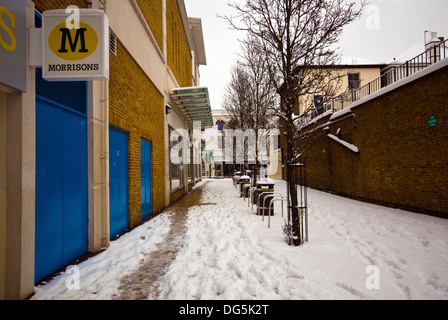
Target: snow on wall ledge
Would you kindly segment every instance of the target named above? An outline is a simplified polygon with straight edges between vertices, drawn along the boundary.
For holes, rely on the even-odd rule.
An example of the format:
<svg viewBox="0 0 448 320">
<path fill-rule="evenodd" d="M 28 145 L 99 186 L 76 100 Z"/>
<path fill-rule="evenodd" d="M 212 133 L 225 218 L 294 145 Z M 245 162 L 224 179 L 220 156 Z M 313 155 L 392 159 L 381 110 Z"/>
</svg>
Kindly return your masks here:
<svg viewBox="0 0 448 320">
<path fill-rule="evenodd" d="M 339 143 L 350 150 L 355 153 L 359 153 L 359 148 L 356 146 L 348 142 L 343 140 L 332 134 L 328 134 L 328 137 Z"/>
</svg>

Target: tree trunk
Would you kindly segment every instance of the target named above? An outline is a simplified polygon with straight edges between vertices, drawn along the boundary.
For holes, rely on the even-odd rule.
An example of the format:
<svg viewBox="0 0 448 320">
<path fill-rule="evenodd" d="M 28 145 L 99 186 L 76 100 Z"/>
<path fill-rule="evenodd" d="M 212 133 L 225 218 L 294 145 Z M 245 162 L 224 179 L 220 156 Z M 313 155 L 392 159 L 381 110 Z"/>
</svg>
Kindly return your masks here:
<svg viewBox="0 0 448 320">
<path fill-rule="evenodd" d="M 298 169 L 295 165 L 295 145 L 296 141 L 294 139 L 296 127 L 293 120 L 292 115 L 292 111 L 288 115 L 288 120 L 286 128 L 286 142 L 287 160 L 286 164 L 287 168 L 286 170 L 289 189 L 287 192 L 289 192 L 290 208 L 290 221 L 292 229 L 292 237 L 291 245 L 296 246 L 300 246 L 302 238 L 301 231 L 301 220 L 299 215 L 300 213 L 298 206 L 297 183 L 298 185 L 296 170 Z M 293 104 L 287 108 L 288 111 L 293 110 Z"/>
<path fill-rule="evenodd" d="M 255 187 L 257 186 L 258 178 L 257 180 L 258 170 L 258 132 L 256 132 L 255 135 L 255 160 L 253 182 L 253 187 Z"/>
<path fill-rule="evenodd" d="M 297 183 L 298 183 L 296 171 L 297 169 L 294 165 L 290 160 L 287 167 L 287 179 L 289 187 L 290 206 L 290 210 L 292 230 L 293 238 L 291 244 L 294 246 L 300 246 L 302 237 L 301 232 L 301 220 L 299 214 L 300 210 L 298 208 Z M 288 146 L 288 152 L 290 155 L 292 151 L 290 146 Z M 292 157 L 287 157 L 290 159 Z"/>
</svg>

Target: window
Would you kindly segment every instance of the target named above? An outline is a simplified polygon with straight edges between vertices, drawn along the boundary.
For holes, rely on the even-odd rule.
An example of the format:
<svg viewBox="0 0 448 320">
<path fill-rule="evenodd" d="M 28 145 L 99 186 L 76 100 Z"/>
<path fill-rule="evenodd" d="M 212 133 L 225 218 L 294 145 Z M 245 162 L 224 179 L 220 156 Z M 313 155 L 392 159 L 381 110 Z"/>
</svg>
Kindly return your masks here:
<svg viewBox="0 0 448 320">
<path fill-rule="evenodd" d="M 223 131 L 224 129 L 224 123 L 223 122 L 219 122 L 218 125 L 218 129 L 219 131 Z"/>
<path fill-rule="evenodd" d="M 348 76 L 348 83 L 349 89 L 358 89 L 360 86 L 360 74 L 358 73 L 349 73 Z"/>
<path fill-rule="evenodd" d="M 314 99 L 315 115 L 319 115 L 323 113 L 323 96 L 321 95 L 316 95 L 315 94 Z"/>
<path fill-rule="evenodd" d="M 188 181 L 189 183 L 193 183 L 194 167 L 194 148 L 192 145 L 188 151 L 189 155 L 188 156 L 189 159 L 188 172 Z"/>
<path fill-rule="evenodd" d="M 178 148 L 179 143 L 182 143 L 182 136 L 175 131 L 170 125 L 169 129 L 170 145 L 169 143 L 170 165 L 170 190 L 175 191 L 179 189 L 184 186 L 183 177 L 183 161 L 182 148 L 177 154 L 171 153 L 176 147 Z M 177 141 L 171 137 L 178 137 Z M 174 154 L 174 158 L 173 155 Z"/>
</svg>

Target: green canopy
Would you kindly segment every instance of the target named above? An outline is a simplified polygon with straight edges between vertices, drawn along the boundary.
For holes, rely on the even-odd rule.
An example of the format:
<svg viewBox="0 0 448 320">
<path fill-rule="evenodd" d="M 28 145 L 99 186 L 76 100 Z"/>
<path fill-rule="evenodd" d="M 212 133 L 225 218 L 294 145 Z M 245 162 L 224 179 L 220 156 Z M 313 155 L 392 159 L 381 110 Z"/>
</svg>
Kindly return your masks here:
<svg viewBox="0 0 448 320">
<path fill-rule="evenodd" d="M 208 89 L 207 87 L 191 87 L 187 88 L 180 88 L 174 89 L 171 95 L 172 99 L 176 102 L 177 106 L 182 110 L 188 115 L 192 122 L 196 121 L 200 121 L 202 129 L 213 127 L 213 120 L 210 101 Z"/>
</svg>

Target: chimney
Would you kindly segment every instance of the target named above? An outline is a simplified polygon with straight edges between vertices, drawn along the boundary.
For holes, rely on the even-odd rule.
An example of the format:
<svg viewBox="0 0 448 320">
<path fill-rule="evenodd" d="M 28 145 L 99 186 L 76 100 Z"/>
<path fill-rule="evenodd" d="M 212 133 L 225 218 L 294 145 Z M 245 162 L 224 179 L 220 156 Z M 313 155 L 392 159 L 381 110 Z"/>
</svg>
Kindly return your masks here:
<svg viewBox="0 0 448 320">
<path fill-rule="evenodd" d="M 441 42 L 439 38 L 437 36 L 437 32 L 435 32 L 425 31 L 425 48 L 428 49 L 429 49 L 435 45 L 440 43 Z M 427 33 L 430 33 L 431 35 L 431 36 L 428 40 Z"/>
<path fill-rule="evenodd" d="M 438 38 L 437 33 L 438 32 L 425 31 L 425 47 L 427 55 L 428 60 L 430 60 L 431 64 L 436 62 L 440 60 L 440 48 L 438 45 L 444 41 L 442 36 Z M 427 33 L 430 33 L 431 35 L 430 39 L 427 38 Z"/>
</svg>

